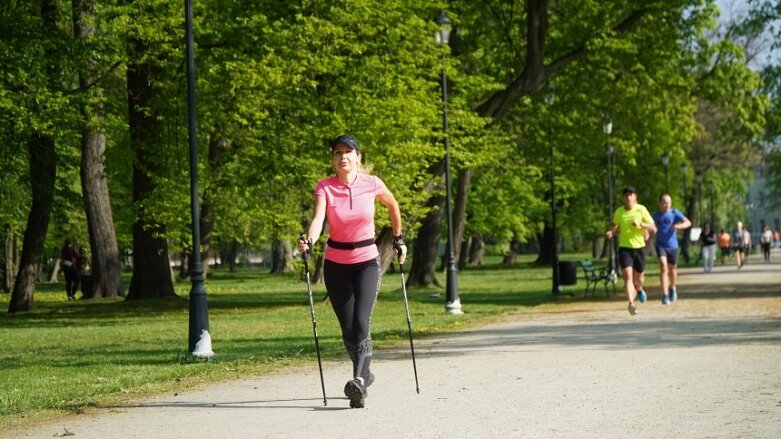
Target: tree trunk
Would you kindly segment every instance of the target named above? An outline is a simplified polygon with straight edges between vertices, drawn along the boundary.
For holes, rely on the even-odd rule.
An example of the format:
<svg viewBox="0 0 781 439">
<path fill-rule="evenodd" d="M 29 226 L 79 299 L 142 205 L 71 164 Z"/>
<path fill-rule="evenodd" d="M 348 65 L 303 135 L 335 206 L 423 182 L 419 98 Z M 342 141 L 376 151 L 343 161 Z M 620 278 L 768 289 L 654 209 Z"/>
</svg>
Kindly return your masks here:
<svg viewBox="0 0 781 439">
<path fill-rule="evenodd" d="M 179 279 L 184 280 L 189 279 L 190 274 L 189 267 L 189 259 L 190 255 L 186 252 L 183 252 L 179 254 L 180 265 L 179 268 Z"/>
<path fill-rule="evenodd" d="M 237 270 L 237 265 L 236 261 L 238 254 L 238 243 L 234 238 L 230 245 L 227 253 L 227 257 L 229 268 L 229 273 L 235 273 Z"/>
<path fill-rule="evenodd" d="M 133 167 L 133 201 L 136 206 L 140 206 L 146 200 L 156 187 L 154 176 L 159 166 L 151 152 L 158 143 L 156 133 L 161 132 L 158 122 L 157 111 L 149 105 L 156 91 L 151 86 L 155 69 L 151 60 L 138 64 L 136 60 L 144 59 L 147 48 L 141 41 L 130 41 L 133 52 L 127 70 L 127 77 L 130 139 L 135 156 Z M 141 211 L 133 225 L 133 273 L 127 299 L 131 300 L 178 297 L 174 291 L 170 265 L 167 241 L 163 238 L 166 230 L 165 226 L 154 222 L 147 213 Z"/>
<path fill-rule="evenodd" d="M 469 263 L 474 266 L 482 266 L 484 262 L 484 251 L 485 245 L 484 238 L 483 234 L 478 234 L 472 237 L 469 249 Z"/>
<path fill-rule="evenodd" d="M 459 253 L 458 262 L 459 260 L 458 269 L 460 271 L 466 268 L 470 260 L 469 255 L 470 250 L 471 246 L 472 238 L 466 238 L 461 247 Z"/>
<path fill-rule="evenodd" d="M 519 241 L 517 236 L 513 236 L 512 240 L 510 241 L 509 250 L 505 255 L 503 259 L 503 265 L 510 266 L 514 265 L 516 263 L 517 255 L 520 249 L 521 245 L 520 241 Z"/>
<path fill-rule="evenodd" d="M 212 248 L 214 223 L 213 208 L 212 209 L 213 201 L 208 185 L 203 191 L 200 214 L 200 220 L 199 224 L 201 235 L 201 247 L 203 266 L 203 274 L 207 278 L 211 270 L 208 264 L 208 257 L 209 253 Z M 222 185 L 222 172 L 221 167 L 223 163 L 223 158 L 228 149 L 229 145 L 228 141 L 221 136 L 222 129 L 219 126 L 214 129 L 215 134 L 213 134 L 208 144 L 208 163 L 211 174 L 212 184 L 216 186 Z"/>
<path fill-rule="evenodd" d="M 292 270 L 292 245 L 288 240 L 275 237 L 272 241 L 272 261 L 270 273 L 275 274 L 280 274 Z"/>
<path fill-rule="evenodd" d="M 162 236 L 165 232 L 165 227 L 161 225 L 153 225 L 138 219 L 133 226 L 133 271 L 127 300 L 135 300 L 178 297 L 174 290 L 169 261 L 167 242 L 164 238 L 156 237 L 158 234 Z"/>
<path fill-rule="evenodd" d="M 3 275 L 3 283 L 1 288 L 3 292 L 8 293 L 13 289 L 15 281 L 15 277 L 19 262 L 19 254 L 16 235 L 9 224 L 6 224 L 4 228 L 4 242 Z"/>
<path fill-rule="evenodd" d="M 21 258 L 9 305 L 8 313 L 13 313 L 32 310 L 33 306 L 34 292 L 40 267 L 44 243 L 46 238 L 52 205 L 56 175 L 56 155 L 54 138 L 37 134 L 28 143 L 31 185 L 32 189 L 32 202 L 24 235 Z"/>
<path fill-rule="evenodd" d="M 461 247 L 464 236 L 468 198 L 468 194 L 474 172 L 472 169 L 465 169 L 460 172 L 457 184 L 457 191 L 455 199 L 453 214 L 453 249 L 456 267 L 460 266 Z"/>
<path fill-rule="evenodd" d="M 41 266 L 41 257 L 48 229 L 53 200 L 56 176 L 57 158 L 55 148 L 55 140 L 51 136 L 35 133 L 28 141 L 29 167 L 32 201 L 23 240 L 22 252 L 17 274 L 9 304 L 9 313 L 13 313 L 32 310 L 34 301 L 34 292 Z M 57 3 L 52 0 L 41 0 L 40 4 L 42 29 L 42 35 L 51 36 L 57 32 Z M 46 73 L 48 77 L 48 86 L 53 90 L 59 89 L 59 61 L 60 55 L 52 44 L 46 44 L 44 55 L 48 64 Z"/>
<path fill-rule="evenodd" d="M 91 298 L 115 297 L 124 293 L 121 281 L 121 269 L 118 246 L 115 233 L 105 169 L 106 138 L 102 128 L 105 123 L 103 106 L 99 103 L 103 97 L 103 90 L 97 86 L 89 88 L 89 84 L 94 81 L 97 74 L 97 64 L 91 56 L 84 59 L 87 74 L 79 74 L 80 87 L 87 90 L 89 104 L 84 108 L 84 126 L 82 130 L 81 151 L 81 167 L 80 172 L 89 237 L 91 254 L 89 291 L 83 291 L 84 297 Z M 96 28 L 90 24 L 94 15 L 94 0 L 73 0 L 74 33 L 77 39 L 81 40 L 87 47 L 91 47 Z"/>
<path fill-rule="evenodd" d="M 432 208 L 422 222 L 417 234 L 413 247 L 413 257 L 407 280 L 407 286 L 428 286 L 432 285 L 441 286 L 436 277 L 435 265 L 440 242 L 439 231 L 444 209 L 445 201 L 445 197 L 441 195 L 433 196 L 427 203 L 427 206 Z"/>
<path fill-rule="evenodd" d="M 91 285 L 91 291 L 85 291 L 86 298 L 103 298 L 123 296 L 124 292 L 121 280 L 121 267 L 117 242 L 112 214 L 104 161 L 105 157 L 106 140 L 103 132 L 85 131 L 82 136 L 81 178 L 89 236 L 91 255 L 90 267 Z"/>
<path fill-rule="evenodd" d="M 539 246 L 538 258 L 535 262 L 536 265 L 548 266 L 552 266 L 554 257 L 553 251 L 554 245 L 554 237 L 553 230 L 550 224 L 546 221 L 544 225 L 543 232 L 537 234 Z"/>
</svg>

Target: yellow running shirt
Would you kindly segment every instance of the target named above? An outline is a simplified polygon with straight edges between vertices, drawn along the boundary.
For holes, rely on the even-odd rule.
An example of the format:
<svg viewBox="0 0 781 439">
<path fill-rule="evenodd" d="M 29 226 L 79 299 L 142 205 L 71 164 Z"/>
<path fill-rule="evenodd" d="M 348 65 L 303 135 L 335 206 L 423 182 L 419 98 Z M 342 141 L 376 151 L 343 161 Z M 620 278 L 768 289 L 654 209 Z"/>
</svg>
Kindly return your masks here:
<svg viewBox="0 0 781 439">
<path fill-rule="evenodd" d="M 637 249 L 645 247 L 644 229 L 633 225 L 634 221 L 645 223 L 653 223 L 653 219 L 646 207 L 640 204 L 636 204 L 632 210 L 626 210 L 625 206 L 620 206 L 615 212 L 613 218 L 613 223 L 618 225 L 619 241 L 619 247 Z"/>
</svg>

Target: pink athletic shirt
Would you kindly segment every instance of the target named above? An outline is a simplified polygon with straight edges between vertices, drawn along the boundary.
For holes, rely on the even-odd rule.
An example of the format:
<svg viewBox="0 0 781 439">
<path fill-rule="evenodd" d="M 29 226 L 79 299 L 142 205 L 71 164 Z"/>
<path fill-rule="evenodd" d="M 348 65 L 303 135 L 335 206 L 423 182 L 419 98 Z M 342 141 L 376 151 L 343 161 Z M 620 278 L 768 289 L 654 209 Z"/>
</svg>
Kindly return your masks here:
<svg viewBox="0 0 781 439">
<path fill-rule="evenodd" d="M 350 243 L 362 241 L 375 238 L 374 214 L 375 210 L 374 198 L 386 191 L 386 186 L 378 177 L 364 174 L 358 174 L 356 180 L 349 185 L 340 182 L 336 176 L 320 181 L 316 188 L 315 195 L 324 198 L 326 202 L 326 213 L 330 227 L 330 237 L 333 241 Z M 327 246 L 325 254 L 325 259 L 342 264 L 353 264 L 367 261 L 380 256 L 375 244 L 354 249 L 338 249 Z"/>
</svg>

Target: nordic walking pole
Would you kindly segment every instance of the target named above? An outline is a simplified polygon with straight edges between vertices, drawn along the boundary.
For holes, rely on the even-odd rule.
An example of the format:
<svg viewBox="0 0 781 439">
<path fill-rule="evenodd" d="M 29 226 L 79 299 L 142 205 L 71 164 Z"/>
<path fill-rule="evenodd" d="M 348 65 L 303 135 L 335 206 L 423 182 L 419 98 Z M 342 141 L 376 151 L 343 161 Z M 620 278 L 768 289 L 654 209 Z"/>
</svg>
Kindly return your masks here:
<svg viewBox="0 0 781 439">
<path fill-rule="evenodd" d="M 317 325 L 314 307 L 312 291 L 310 277 L 310 273 L 308 267 L 308 255 L 311 251 L 312 241 L 307 241 L 309 249 L 305 252 L 301 252 L 305 267 L 308 295 L 310 310 L 312 320 L 314 337 L 317 355 L 321 385 L 323 394 L 324 406 L 327 406 L 327 398 L 324 384 L 323 371 L 317 329 Z M 306 240 L 305 236 L 303 233 L 300 238 Z"/>
<path fill-rule="evenodd" d="M 403 264 L 399 263 L 399 267 L 401 276 L 401 283 L 402 287 L 408 327 L 408 331 L 411 351 L 415 381 L 416 387 L 416 391 L 419 395 L 419 387 L 414 348 L 412 333 L 411 321 L 409 308 L 406 288 L 404 275 L 403 270 Z"/>
</svg>

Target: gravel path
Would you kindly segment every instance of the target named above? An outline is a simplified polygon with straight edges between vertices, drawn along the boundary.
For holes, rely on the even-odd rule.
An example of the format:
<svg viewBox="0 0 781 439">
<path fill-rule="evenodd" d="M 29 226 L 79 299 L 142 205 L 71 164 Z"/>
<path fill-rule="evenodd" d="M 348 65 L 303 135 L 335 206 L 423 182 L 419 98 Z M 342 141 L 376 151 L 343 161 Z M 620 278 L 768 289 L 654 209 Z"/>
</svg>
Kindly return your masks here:
<svg viewBox="0 0 781 439">
<path fill-rule="evenodd" d="M 74 438 L 334 438 L 680 438 L 781 438 L 781 263 L 764 264 L 754 260 L 739 271 L 733 266 L 719 266 L 709 275 L 697 269 L 682 270 L 677 303 L 661 306 L 658 284 L 648 285 L 649 299 L 632 318 L 619 296 L 611 300 L 569 301 L 545 310 L 529 309 L 510 316 L 506 322 L 454 335 L 415 341 L 421 394 L 416 394 L 412 366 L 407 350 L 375 352 L 374 371 L 377 376 L 364 409 L 351 409 L 341 391 L 350 373 L 347 363 L 324 364 L 328 406 L 323 405 L 316 362 L 305 370 L 214 385 L 198 390 L 165 395 L 124 406 L 107 408 L 88 415 L 76 415 L 55 425 L 41 426 L 32 431 L 11 433 L 12 437 L 49 438 L 72 432 Z M 464 310 L 469 312 L 469 297 L 461 297 Z"/>
</svg>

